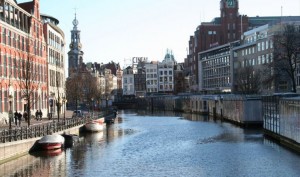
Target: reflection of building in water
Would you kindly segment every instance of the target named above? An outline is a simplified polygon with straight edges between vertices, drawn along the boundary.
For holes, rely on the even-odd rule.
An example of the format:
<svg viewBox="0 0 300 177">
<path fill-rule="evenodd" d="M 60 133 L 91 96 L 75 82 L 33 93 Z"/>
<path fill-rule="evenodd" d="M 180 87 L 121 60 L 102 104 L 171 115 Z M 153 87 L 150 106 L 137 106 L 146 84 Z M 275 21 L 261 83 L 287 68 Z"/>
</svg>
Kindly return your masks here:
<svg viewBox="0 0 300 177">
<path fill-rule="evenodd" d="M 59 155 L 53 156 L 45 156 L 45 154 L 38 154 L 44 156 L 40 156 L 26 155 L 19 158 L 0 165 L 0 176 L 23 176 L 38 177 L 42 176 L 45 177 L 50 176 L 48 177 L 57 176 L 63 177 L 67 176 L 66 165 L 66 160 L 63 155 L 65 153 L 60 153 Z"/>
<path fill-rule="evenodd" d="M 278 152 L 280 151 L 280 145 L 274 141 L 270 140 L 272 139 L 264 138 L 263 141 L 264 144 L 270 147 L 271 147 Z"/>
</svg>

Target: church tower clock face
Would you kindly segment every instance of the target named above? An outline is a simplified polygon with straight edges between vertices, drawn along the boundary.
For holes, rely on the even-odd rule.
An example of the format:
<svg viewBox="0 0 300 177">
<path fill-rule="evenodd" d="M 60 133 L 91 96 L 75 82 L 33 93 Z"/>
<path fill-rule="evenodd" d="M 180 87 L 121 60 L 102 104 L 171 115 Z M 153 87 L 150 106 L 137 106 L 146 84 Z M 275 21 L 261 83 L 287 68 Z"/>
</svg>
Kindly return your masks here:
<svg viewBox="0 0 300 177">
<path fill-rule="evenodd" d="M 235 5 L 235 4 L 234 0 L 226 0 L 226 3 L 227 7 L 234 7 Z"/>
</svg>

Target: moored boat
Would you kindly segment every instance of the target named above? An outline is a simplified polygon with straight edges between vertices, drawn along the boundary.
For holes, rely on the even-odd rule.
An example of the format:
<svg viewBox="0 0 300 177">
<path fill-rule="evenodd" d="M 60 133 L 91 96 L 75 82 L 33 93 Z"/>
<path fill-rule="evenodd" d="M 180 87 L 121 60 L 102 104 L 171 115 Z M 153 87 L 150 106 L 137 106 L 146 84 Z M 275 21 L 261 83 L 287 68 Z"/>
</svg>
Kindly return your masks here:
<svg viewBox="0 0 300 177">
<path fill-rule="evenodd" d="M 62 148 L 63 145 L 65 140 L 64 141 L 64 137 L 58 134 L 53 134 L 51 135 L 47 135 L 41 138 L 38 143 L 40 144 L 42 149 L 46 150 L 50 150 Z"/>
<path fill-rule="evenodd" d="M 106 119 L 102 118 L 98 118 L 100 119 L 92 120 L 91 120 L 86 123 L 85 124 L 85 129 L 88 131 L 92 132 L 96 132 L 103 131 L 104 127 L 104 120 Z"/>
</svg>

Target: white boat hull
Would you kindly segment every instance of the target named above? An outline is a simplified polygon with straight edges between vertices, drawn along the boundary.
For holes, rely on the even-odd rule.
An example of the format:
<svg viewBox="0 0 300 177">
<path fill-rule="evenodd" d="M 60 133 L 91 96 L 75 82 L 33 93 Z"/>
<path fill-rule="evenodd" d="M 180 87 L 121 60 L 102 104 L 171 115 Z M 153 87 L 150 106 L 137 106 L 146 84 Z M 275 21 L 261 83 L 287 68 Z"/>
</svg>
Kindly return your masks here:
<svg viewBox="0 0 300 177">
<path fill-rule="evenodd" d="M 85 129 L 88 131 L 92 132 L 96 132 L 103 131 L 104 127 L 104 118 L 99 118 L 101 119 L 93 120 L 90 121 L 85 124 Z"/>
<path fill-rule="evenodd" d="M 64 141 L 65 141 L 63 136 L 56 134 L 52 134 L 54 135 L 47 135 L 43 137 L 39 140 L 39 144 L 41 145 L 42 149 L 46 150 L 50 150 L 62 148 L 62 147 L 64 143 Z"/>
</svg>

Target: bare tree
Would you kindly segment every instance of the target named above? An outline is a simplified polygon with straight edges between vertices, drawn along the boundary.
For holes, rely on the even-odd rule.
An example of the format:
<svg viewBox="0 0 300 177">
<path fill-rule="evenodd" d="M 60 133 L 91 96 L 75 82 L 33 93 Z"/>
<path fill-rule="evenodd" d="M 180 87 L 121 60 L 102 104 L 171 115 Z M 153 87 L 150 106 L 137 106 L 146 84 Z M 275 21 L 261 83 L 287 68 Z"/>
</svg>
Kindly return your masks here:
<svg viewBox="0 0 300 177">
<path fill-rule="evenodd" d="M 88 72 L 82 72 L 75 74 L 67 79 L 66 88 L 66 94 L 69 103 L 74 105 L 75 103 L 77 110 L 78 104 L 79 102 L 87 104 L 92 105 L 92 101 L 97 99 L 99 95 L 99 90 L 97 86 L 97 82 L 95 77 L 94 77 Z"/>
<path fill-rule="evenodd" d="M 238 69 L 236 73 L 236 80 L 235 78 L 236 89 L 235 91 L 239 93 L 246 94 L 255 94 L 259 93 L 261 84 L 260 76 L 261 78 L 261 73 L 259 69 L 254 69 L 253 66 L 246 66 Z"/>
<path fill-rule="evenodd" d="M 18 83 L 21 90 L 21 94 L 23 99 L 27 101 L 26 108 L 28 126 L 30 126 L 31 112 L 30 113 L 31 108 L 33 108 L 37 101 L 35 98 L 35 95 L 37 91 L 39 86 L 38 75 L 37 70 L 36 72 L 34 64 L 35 65 L 33 61 L 34 57 L 32 54 L 32 56 L 28 54 L 27 58 L 23 60 L 22 60 L 20 68 L 21 68 L 21 71 L 17 74 L 19 74 L 18 79 L 19 80 Z"/>
<path fill-rule="evenodd" d="M 81 95 L 82 87 L 82 78 L 80 74 L 76 74 L 71 77 L 68 78 L 66 84 L 66 96 L 69 103 L 70 104 L 72 104 L 76 106 L 76 109 L 77 111 L 78 103 L 82 98 L 82 93 Z"/>
<path fill-rule="evenodd" d="M 296 92 L 296 77 L 297 57 L 298 53 L 299 55 L 300 37 L 300 27 L 293 24 L 288 24 L 284 26 L 284 30 L 278 34 L 274 36 L 274 57 L 273 64 L 275 72 L 280 75 L 285 74 L 292 84 L 292 92 Z"/>
</svg>

